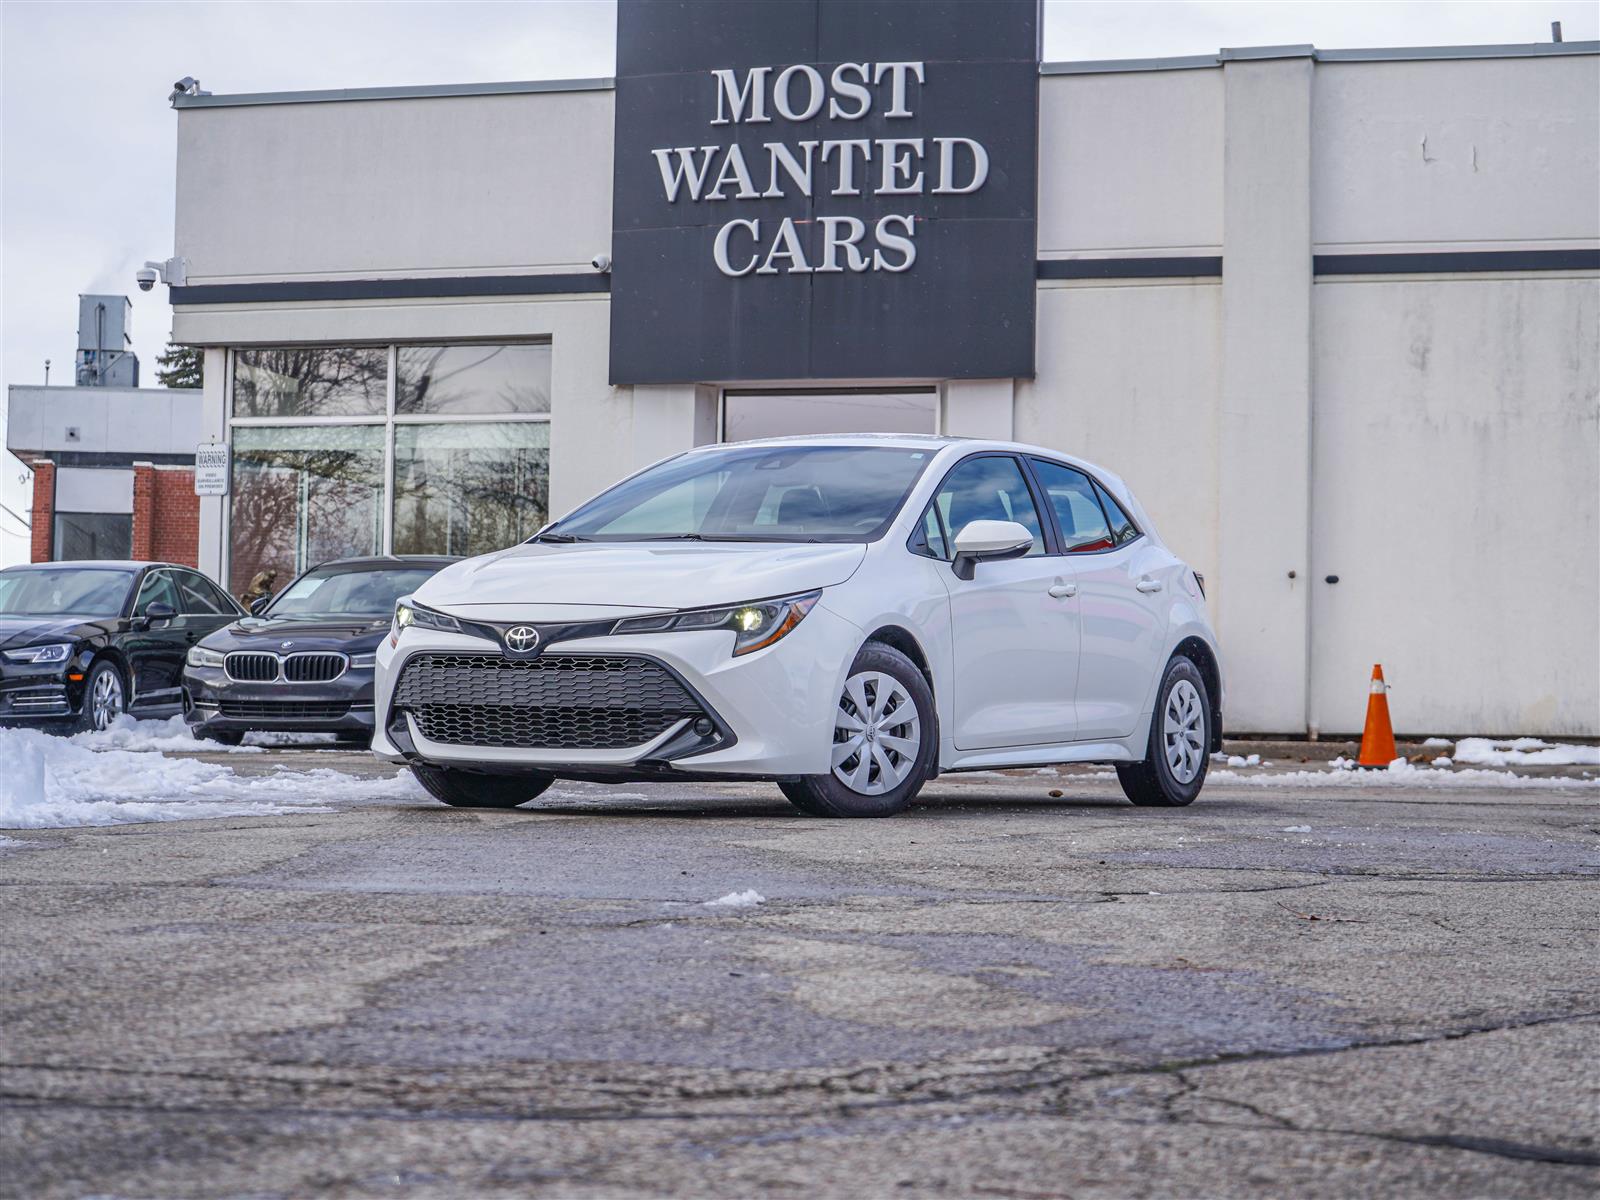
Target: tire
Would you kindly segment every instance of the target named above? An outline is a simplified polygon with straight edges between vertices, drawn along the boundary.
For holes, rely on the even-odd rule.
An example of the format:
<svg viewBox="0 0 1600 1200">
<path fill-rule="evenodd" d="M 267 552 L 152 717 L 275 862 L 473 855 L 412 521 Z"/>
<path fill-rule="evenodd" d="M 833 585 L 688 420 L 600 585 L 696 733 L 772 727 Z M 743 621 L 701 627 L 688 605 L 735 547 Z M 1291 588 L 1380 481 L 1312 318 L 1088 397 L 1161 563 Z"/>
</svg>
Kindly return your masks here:
<svg viewBox="0 0 1600 1200">
<path fill-rule="evenodd" d="M 214 730 L 201 735 L 207 740 L 213 741 L 221 745 L 233 747 L 241 745 L 244 733 L 238 730 Z"/>
<path fill-rule="evenodd" d="M 79 715 L 73 725 L 74 731 L 89 731 L 105 729 L 119 716 L 127 712 L 127 689 L 121 671 L 114 662 L 103 658 L 92 665 L 85 680 Z"/>
<path fill-rule="evenodd" d="M 435 798 L 452 807 L 510 809 L 534 799 L 553 783 L 553 777 L 546 774 L 490 775 L 413 763 L 410 768 L 422 787 Z"/>
<path fill-rule="evenodd" d="M 1204 678 L 1192 660 L 1176 655 L 1167 665 L 1157 696 L 1152 718 L 1146 758 L 1138 763 L 1116 763 L 1117 776 L 1127 797 L 1135 806 L 1176 807 L 1190 805 L 1201 792 L 1208 766 L 1212 731 L 1212 711 Z"/>
<path fill-rule="evenodd" d="M 908 807 L 933 769 L 938 749 L 938 726 L 932 692 L 924 675 L 904 654 L 882 643 L 868 642 L 856 656 L 836 708 L 839 722 L 835 729 L 832 753 L 836 765 L 831 773 L 781 782 L 778 787 L 796 808 L 807 815 L 842 818 L 891 816 Z M 864 729 L 860 712 L 872 713 L 884 705 L 875 723 L 868 715 Z"/>
</svg>

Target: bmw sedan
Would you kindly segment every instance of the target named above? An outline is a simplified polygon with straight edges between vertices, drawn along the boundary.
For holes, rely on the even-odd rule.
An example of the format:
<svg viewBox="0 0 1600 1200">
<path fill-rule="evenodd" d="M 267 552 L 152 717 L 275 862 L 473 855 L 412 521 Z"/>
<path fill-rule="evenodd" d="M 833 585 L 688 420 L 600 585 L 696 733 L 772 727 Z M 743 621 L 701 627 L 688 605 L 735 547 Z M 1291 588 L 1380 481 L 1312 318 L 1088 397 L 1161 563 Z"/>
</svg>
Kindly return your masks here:
<svg viewBox="0 0 1600 1200">
<path fill-rule="evenodd" d="M 509 807 L 530 800 L 557 778 L 614 781 L 653 779 L 772 780 L 803 813 L 840 817 L 895 814 L 938 772 L 1092 762 L 1114 764 L 1127 796 L 1138 805 L 1184 806 L 1196 798 L 1221 735 L 1222 676 L 1200 576 L 1170 551 L 1124 482 L 1093 464 L 1033 446 L 946 438 L 872 435 L 789 439 L 700 448 L 655 465 L 604 492 L 520 546 L 447 567 L 397 606 L 391 631 L 378 649 L 376 754 L 409 765 L 429 793 L 450 805 Z"/>
<path fill-rule="evenodd" d="M 321 564 L 303 573 L 275 597 L 257 603 L 253 614 L 234 621 L 190 649 L 183 675 L 183 712 L 196 735 L 236 745 L 247 731 L 331 732 L 344 741 L 366 745 L 373 726 L 374 652 L 387 632 L 397 599 L 421 587 L 434 573 L 458 559 L 444 556 L 378 556 L 346 559 Z"/>
<path fill-rule="evenodd" d="M 180 679 L 186 653 L 201 638 L 244 613 L 231 597 L 197 570 L 169 563 L 87 561 L 28 564 L 0 571 L 0 723 L 104 729 L 125 712 L 144 717 L 170 717 L 181 709 Z"/>
</svg>

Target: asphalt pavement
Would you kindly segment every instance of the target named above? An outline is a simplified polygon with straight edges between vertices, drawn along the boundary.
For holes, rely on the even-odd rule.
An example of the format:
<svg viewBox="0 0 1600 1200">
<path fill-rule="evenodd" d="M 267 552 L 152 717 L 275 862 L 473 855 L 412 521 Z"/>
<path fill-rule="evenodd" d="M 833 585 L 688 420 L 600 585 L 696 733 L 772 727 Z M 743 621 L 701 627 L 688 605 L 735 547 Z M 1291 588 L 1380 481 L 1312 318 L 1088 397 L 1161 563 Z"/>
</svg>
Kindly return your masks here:
<svg viewBox="0 0 1600 1200">
<path fill-rule="evenodd" d="M 1576 776 L 1529 787 L 1352 780 L 1322 788 L 1263 771 L 1212 783 L 1189 810 L 1136 810 L 1103 771 L 946 776 L 901 818 L 857 822 L 801 818 L 768 786 L 559 786 L 522 811 L 456 811 L 419 799 L 304 814 L 14 833 L 27 846 L 0 853 L 0 1195 L 22 1197 L 683 1197 L 1595 1196 L 1600 1182 L 1600 789 Z M 393 770 L 359 753 L 280 751 L 227 759 L 241 773 L 309 763 L 373 775 Z"/>
</svg>

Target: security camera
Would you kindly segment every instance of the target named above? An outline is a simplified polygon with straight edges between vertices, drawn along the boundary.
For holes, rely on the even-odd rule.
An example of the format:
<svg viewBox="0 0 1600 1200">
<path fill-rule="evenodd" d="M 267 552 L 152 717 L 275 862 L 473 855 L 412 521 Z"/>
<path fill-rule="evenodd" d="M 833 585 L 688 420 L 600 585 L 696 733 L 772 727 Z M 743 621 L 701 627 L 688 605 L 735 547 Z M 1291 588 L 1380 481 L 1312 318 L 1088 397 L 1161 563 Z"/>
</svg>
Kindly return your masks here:
<svg viewBox="0 0 1600 1200">
<path fill-rule="evenodd" d="M 141 291 L 148 292 L 152 290 L 159 277 L 157 270 L 145 266 L 136 272 L 137 285 Z"/>
<path fill-rule="evenodd" d="M 165 260 L 147 260 L 141 269 L 136 272 L 136 281 L 141 291 L 149 292 L 157 282 L 162 282 L 172 287 L 184 287 L 187 280 L 186 272 L 187 266 L 186 259 L 175 256 Z"/>
<path fill-rule="evenodd" d="M 187 94 L 193 90 L 198 89 L 198 80 L 191 76 L 186 76 L 172 84 L 176 92 Z"/>
<path fill-rule="evenodd" d="M 611 268 L 611 260 L 608 254 L 602 253 L 595 256 L 591 259 L 591 266 L 598 272 L 605 274 L 610 272 Z"/>
</svg>

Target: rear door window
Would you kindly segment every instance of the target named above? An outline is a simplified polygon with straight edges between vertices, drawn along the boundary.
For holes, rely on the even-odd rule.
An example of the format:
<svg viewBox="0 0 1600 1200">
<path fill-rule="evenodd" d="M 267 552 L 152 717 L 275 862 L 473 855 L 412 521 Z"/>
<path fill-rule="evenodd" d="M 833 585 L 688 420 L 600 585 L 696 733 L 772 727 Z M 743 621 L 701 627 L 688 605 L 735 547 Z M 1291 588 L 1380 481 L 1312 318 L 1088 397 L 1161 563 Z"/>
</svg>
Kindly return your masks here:
<svg viewBox="0 0 1600 1200">
<path fill-rule="evenodd" d="M 1034 459 L 1033 463 L 1036 477 L 1046 493 L 1059 526 L 1063 549 L 1068 553 L 1086 553 L 1111 549 L 1117 545 L 1093 483 L 1088 476 L 1070 467 L 1045 460 Z"/>
</svg>

